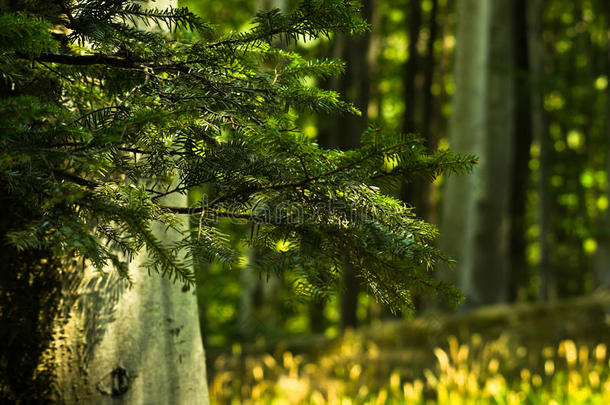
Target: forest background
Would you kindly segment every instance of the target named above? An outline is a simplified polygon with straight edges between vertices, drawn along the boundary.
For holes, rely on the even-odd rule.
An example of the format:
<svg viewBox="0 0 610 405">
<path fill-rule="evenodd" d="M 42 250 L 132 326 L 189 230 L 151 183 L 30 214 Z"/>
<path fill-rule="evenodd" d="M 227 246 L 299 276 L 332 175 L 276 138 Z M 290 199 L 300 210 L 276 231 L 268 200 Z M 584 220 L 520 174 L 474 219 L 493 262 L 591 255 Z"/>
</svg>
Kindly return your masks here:
<svg viewBox="0 0 610 405">
<path fill-rule="evenodd" d="M 457 17 L 456 2 L 443 0 L 385 1 L 364 1 L 363 15 L 371 25 L 371 31 L 362 37 L 338 37 L 297 46 L 304 55 L 320 57 L 342 57 L 348 65 L 346 74 L 316 84 L 337 91 L 363 111 L 363 117 L 305 117 L 302 121 L 303 131 L 323 146 L 349 149 L 356 145 L 347 128 L 355 128 L 367 119 L 397 131 L 419 133 L 431 149 L 450 146 L 457 151 L 478 153 L 483 161 L 470 180 L 456 179 L 463 186 L 478 182 L 467 194 L 476 194 L 477 209 L 464 215 L 464 197 L 447 191 L 447 183 L 442 177 L 429 186 L 423 183 L 407 184 L 390 192 L 414 206 L 417 214 L 441 227 L 441 245 L 459 261 L 451 277 L 468 296 L 462 308 L 498 303 L 561 299 L 589 294 L 610 281 L 610 243 L 608 239 L 609 95 L 608 78 L 610 63 L 608 48 L 610 7 L 601 1 L 497 1 L 488 22 L 487 39 L 463 46 L 487 46 L 490 54 L 486 70 L 489 82 L 484 101 L 487 127 L 483 135 L 473 133 L 459 134 L 467 140 L 450 140 L 450 121 L 456 89 L 454 65 Z M 332 337 L 347 327 L 361 326 L 392 315 L 367 295 L 364 288 L 349 288 L 328 302 L 296 301 L 289 274 L 279 279 L 242 271 L 224 271 L 220 265 L 199 269 L 199 293 L 200 311 L 207 348 L 226 347 L 236 342 L 254 341 L 256 336 L 270 339 L 318 331 Z M 289 3 L 234 0 L 222 3 L 192 0 L 181 3 L 224 29 L 243 30 L 257 8 L 292 7 Z M 467 225 L 455 226 L 455 217 L 469 222 L 468 216 L 477 217 L 478 228 L 466 247 L 460 244 Z M 432 302 L 421 300 L 420 310 L 431 309 Z M 462 150 L 468 144 L 475 150 Z"/>
</svg>

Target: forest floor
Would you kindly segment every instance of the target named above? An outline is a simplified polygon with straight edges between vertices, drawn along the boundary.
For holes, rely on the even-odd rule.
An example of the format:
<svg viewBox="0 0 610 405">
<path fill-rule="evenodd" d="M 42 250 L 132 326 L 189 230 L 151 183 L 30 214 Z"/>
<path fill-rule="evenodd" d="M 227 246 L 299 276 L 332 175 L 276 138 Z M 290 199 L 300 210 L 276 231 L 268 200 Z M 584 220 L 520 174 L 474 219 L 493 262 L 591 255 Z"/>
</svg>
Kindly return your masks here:
<svg viewBox="0 0 610 405">
<path fill-rule="evenodd" d="M 429 312 L 410 320 L 379 321 L 369 326 L 345 333 L 335 338 L 321 336 L 307 336 L 280 341 L 265 347 L 244 347 L 239 354 L 221 355 L 213 359 L 211 391 L 219 401 L 232 397 L 270 399 L 284 396 L 310 403 L 328 403 L 330 398 L 368 398 L 390 392 L 393 385 L 402 398 L 409 393 L 422 400 L 432 395 L 438 401 L 442 387 L 453 387 L 446 392 L 458 392 L 461 385 L 467 394 L 475 386 L 477 394 L 492 396 L 494 387 L 489 382 L 494 380 L 506 395 L 529 395 L 537 389 L 546 400 L 553 397 L 553 389 L 563 396 L 567 377 L 576 379 L 574 392 L 582 394 L 586 390 L 589 399 L 599 397 L 602 402 L 610 392 L 610 381 L 607 348 L 610 343 L 610 294 L 599 295 L 545 303 L 523 303 L 490 306 L 466 312 L 449 313 Z"/>
</svg>

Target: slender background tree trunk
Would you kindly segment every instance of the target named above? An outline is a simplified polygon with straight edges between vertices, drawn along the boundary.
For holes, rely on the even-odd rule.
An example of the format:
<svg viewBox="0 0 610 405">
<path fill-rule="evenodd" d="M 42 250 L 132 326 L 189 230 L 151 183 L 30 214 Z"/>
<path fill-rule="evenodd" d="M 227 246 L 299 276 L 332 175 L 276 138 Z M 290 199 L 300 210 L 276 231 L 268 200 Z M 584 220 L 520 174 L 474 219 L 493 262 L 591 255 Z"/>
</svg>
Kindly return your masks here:
<svg viewBox="0 0 610 405">
<path fill-rule="evenodd" d="M 506 18 L 512 14 L 513 0 L 493 0 L 492 21 L 490 35 L 488 88 L 487 89 L 486 132 L 483 140 L 484 148 L 478 173 L 482 178 L 482 188 L 476 203 L 476 232 L 473 253 L 473 284 L 472 296 L 473 304 L 478 306 L 506 301 L 508 297 L 508 273 L 511 266 L 509 251 L 510 220 L 509 205 L 511 193 L 511 176 L 513 168 L 514 102 L 515 89 L 514 84 L 515 69 L 514 65 L 513 26 L 513 18 Z"/>
<path fill-rule="evenodd" d="M 595 259 L 595 278 L 594 282 L 596 287 L 606 286 L 610 286 L 610 213 L 607 209 L 602 217 L 598 241 L 598 247 Z M 608 145 L 610 145 L 610 86 L 606 86 L 606 137 Z M 610 148 L 609 146 L 606 159 L 606 178 L 610 180 Z M 608 48 L 606 67 L 606 75 L 610 78 L 610 48 Z M 605 11 L 608 19 L 610 16 L 610 4 L 605 3 Z M 610 201 L 610 189 L 606 194 L 607 197 Z M 610 44 L 610 27 L 608 33 L 608 40 Z"/>
<path fill-rule="evenodd" d="M 532 119 L 530 97 L 529 58 L 527 13 L 528 5 L 528 0 L 518 0 L 514 3 L 513 16 L 515 22 L 514 33 L 514 44 L 516 75 L 515 84 L 515 110 L 514 123 L 515 127 L 514 146 L 514 163 L 512 181 L 510 254 L 512 260 L 509 281 L 509 295 L 511 300 L 517 300 L 526 298 L 529 275 L 526 257 L 526 217 L 527 195 L 529 184 L 529 171 L 530 151 L 532 140 Z"/>
<path fill-rule="evenodd" d="M 407 11 L 408 21 L 408 58 L 404 66 L 403 77 L 403 96 L 404 108 L 403 125 L 402 130 L 404 133 L 415 132 L 417 128 L 415 117 L 416 115 L 415 100 L 417 99 L 416 90 L 416 78 L 419 71 L 420 59 L 417 47 L 422 26 L 422 17 L 421 0 L 410 0 Z"/>
<path fill-rule="evenodd" d="M 551 265 L 551 248 L 552 240 L 551 213 L 552 197 L 550 193 L 551 160 L 552 152 L 551 140 L 547 130 L 543 103 L 544 49 L 542 34 L 543 0 L 531 0 L 527 2 L 528 40 L 530 67 L 532 82 L 530 98 L 532 115 L 532 131 L 533 137 L 538 143 L 540 150 L 539 160 L 540 164 L 538 181 L 536 187 L 538 195 L 538 200 L 536 210 L 538 223 L 540 228 L 538 240 L 539 250 L 539 271 L 540 281 L 539 298 L 545 300 L 556 298 L 557 294 L 557 287 L 555 277 Z"/>
<path fill-rule="evenodd" d="M 341 94 L 355 105 L 362 113 L 361 117 L 347 115 L 336 119 L 334 129 L 336 146 L 344 150 L 357 148 L 360 143 L 360 136 L 367 127 L 369 100 L 370 102 L 371 74 L 372 70 L 371 63 L 374 58 L 369 54 L 371 46 L 372 31 L 359 38 L 348 38 L 344 36 L 338 37 L 335 44 L 338 48 L 338 52 L 347 63 L 346 75 L 341 79 L 340 88 Z M 343 292 L 341 296 L 341 325 L 343 329 L 350 327 L 356 327 L 358 322 L 357 314 L 358 302 L 358 296 L 361 282 L 358 278 L 356 268 L 346 259 L 343 272 Z M 364 0 L 363 4 L 362 13 L 364 20 L 371 21 L 374 17 L 377 6 L 377 0 Z"/>
<path fill-rule="evenodd" d="M 486 113 L 489 55 L 489 34 L 491 18 L 491 1 L 469 0 L 459 0 L 457 4 L 457 43 L 454 68 L 455 92 L 452 104 L 452 114 L 450 120 L 449 137 L 450 145 L 455 152 L 474 153 L 480 156 L 485 152 L 484 143 L 486 128 Z M 457 284 L 467 296 L 467 304 L 478 300 L 473 279 L 473 270 L 475 258 L 476 202 L 483 191 L 481 168 L 477 167 L 473 175 L 448 178 L 445 185 L 442 209 L 440 248 L 447 254 L 457 260 L 456 270 L 440 269 L 439 277 Z"/>
</svg>

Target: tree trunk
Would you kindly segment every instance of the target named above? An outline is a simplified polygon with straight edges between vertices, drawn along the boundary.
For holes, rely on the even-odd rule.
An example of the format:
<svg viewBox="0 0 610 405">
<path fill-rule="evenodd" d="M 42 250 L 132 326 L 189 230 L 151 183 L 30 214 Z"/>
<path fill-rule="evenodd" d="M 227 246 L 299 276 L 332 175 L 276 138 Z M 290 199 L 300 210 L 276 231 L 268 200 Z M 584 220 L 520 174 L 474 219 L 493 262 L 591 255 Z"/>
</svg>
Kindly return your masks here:
<svg viewBox="0 0 610 405">
<path fill-rule="evenodd" d="M 450 119 L 449 138 L 452 149 L 458 152 L 484 154 L 484 143 L 486 128 L 486 110 L 488 75 L 489 35 L 491 15 L 491 2 L 476 0 L 460 0 L 457 4 L 457 38 L 454 71 L 455 93 L 452 104 L 452 114 Z M 477 167 L 472 175 L 448 178 L 445 185 L 442 208 L 440 248 L 448 255 L 457 260 L 455 272 L 448 269 L 440 269 L 439 277 L 453 282 L 459 286 L 466 295 L 468 301 L 479 301 L 473 280 L 473 270 L 475 258 L 476 203 L 483 190 L 481 168 Z"/>
<path fill-rule="evenodd" d="M 539 294 L 539 298 L 545 300 L 556 298 L 557 294 L 557 287 L 550 260 L 552 231 L 551 224 L 551 197 L 549 188 L 551 171 L 550 164 L 552 149 L 551 140 L 546 129 L 545 116 L 543 104 L 543 89 L 542 84 L 544 72 L 543 70 L 544 48 L 542 33 L 543 0 L 531 0 L 527 2 L 528 34 L 528 43 L 531 75 L 532 79 L 531 93 L 532 129 L 533 137 L 538 143 L 540 147 L 540 166 L 537 186 L 538 200 L 536 211 L 540 230 L 538 239 L 539 249 L 539 274 L 541 280 Z"/>
<path fill-rule="evenodd" d="M 438 37 L 438 30 L 439 26 L 438 21 L 439 7 L 438 0 L 432 0 L 432 7 L 429 18 L 429 35 L 426 46 L 426 57 L 424 61 L 423 71 L 424 73 L 423 88 L 424 92 L 423 97 L 422 120 L 422 134 L 425 138 L 427 147 L 432 149 L 436 149 L 438 138 L 437 133 L 433 135 L 431 131 L 435 104 L 432 88 L 435 70 L 435 42 Z"/>
<path fill-rule="evenodd" d="M 408 58 L 404 66 L 403 73 L 403 99 L 404 109 L 402 127 L 402 133 L 412 133 L 418 131 L 418 126 L 416 122 L 416 101 L 417 97 L 416 86 L 416 81 L 419 71 L 420 59 L 417 46 L 422 26 L 422 13 L 420 0 L 410 0 L 407 13 L 408 17 Z M 423 200 L 422 196 L 423 188 L 423 182 L 419 179 L 414 179 L 408 183 L 403 183 L 400 194 L 400 198 L 410 205 L 415 207 L 419 213 Z"/>
<path fill-rule="evenodd" d="M 514 45 L 516 72 L 516 100 L 514 122 L 515 127 L 514 148 L 514 166 L 512 180 L 510 253 L 512 267 L 509 279 L 509 297 L 510 301 L 525 299 L 527 295 L 527 286 L 529 280 L 526 257 L 526 211 L 529 176 L 530 149 L 532 141 L 532 118 L 530 101 L 531 85 L 529 78 L 529 57 L 527 13 L 527 0 L 518 0 L 513 6 L 513 16 L 515 23 L 514 35 L 515 41 Z"/>
<path fill-rule="evenodd" d="M 434 45 L 438 35 L 438 23 L 437 19 L 439 6 L 438 0 L 433 0 L 428 18 L 428 36 L 426 46 L 426 55 L 421 64 L 421 73 L 423 74 L 421 119 L 419 126 L 415 126 L 414 107 L 409 108 L 405 105 L 405 116 L 403 122 L 403 132 L 409 127 L 420 129 L 426 146 L 430 151 L 438 148 L 438 132 L 432 133 L 432 122 L 435 118 L 435 101 L 432 92 L 432 87 L 435 70 L 435 52 Z M 433 197 L 434 185 L 422 179 L 414 179 L 408 184 L 404 185 L 403 199 L 408 203 L 415 206 L 417 215 L 428 222 L 433 222 L 434 216 L 433 211 L 435 210 Z M 417 27 L 418 33 L 421 29 L 421 17 L 414 17 L 410 21 L 410 38 L 418 39 L 419 34 L 415 34 L 413 26 L 419 24 Z M 413 59 L 414 70 L 420 65 L 418 61 L 420 57 L 417 53 L 417 47 L 409 42 L 409 63 L 413 54 Z M 415 92 L 415 83 L 418 72 L 417 70 L 403 77 L 414 83 L 407 85 L 405 82 L 405 91 Z M 409 97 L 405 93 L 404 98 L 405 103 L 414 103 L 415 96 Z M 413 10 L 414 14 L 422 12 Z"/>
<path fill-rule="evenodd" d="M 422 24 L 422 19 L 421 0 L 410 0 L 408 11 L 408 58 L 405 64 L 403 74 L 403 99 L 404 107 L 403 124 L 402 129 L 403 133 L 415 132 L 418 128 L 415 122 L 415 118 L 416 82 L 416 77 L 419 71 L 419 56 L 417 46 Z"/>
<path fill-rule="evenodd" d="M 347 63 L 347 70 L 340 84 L 340 90 L 343 97 L 352 102 L 362 113 L 361 117 L 353 116 L 344 116 L 335 120 L 335 125 L 333 129 L 336 139 L 336 146 L 344 150 L 358 148 L 361 133 L 366 129 L 368 117 L 368 108 L 370 99 L 371 77 L 371 62 L 374 58 L 370 55 L 373 31 L 369 31 L 364 37 L 349 39 L 342 35 L 336 39 L 337 50 Z M 343 271 L 343 284 L 344 290 L 341 296 L 341 325 L 343 329 L 357 326 L 357 317 L 358 297 L 360 286 L 356 268 L 346 259 Z M 363 1 L 362 15 L 365 20 L 371 21 L 375 16 L 377 4 L 376 0 Z"/>
<path fill-rule="evenodd" d="M 355 104 L 362 112 L 362 117 L 343 116 L 334 121 L 331 140 L 336 142 L 334 146 L 343 149 L 353 149 L 359 146 L 359 135 L 365 127 L 368 105 L 368 98 L 366 102 L 366 108 L 363 108 L 363 86 L 369 83 L 358 83 L 362 79 L 363 60 L 357 58 L 362 57 L 362 45 L 363 39 L 351 39 L 341 34 L 334 43 L 335 50 L 347 63 L 346 73 L 339 83 L 339 91 L 342 96 Z M 340 297 L 340 325 L 341 329 L 357 327 L 358 321 L 357 317 L 358 297 L 360 290 L 360 284 L 357 278 L 357 270 L 345 256 L 342 277 L 342 284 L 343 290 Z"/>
<path fill-rule="evenodd" d="M 514 71 L 513 20 L 506 17 L 512 14 L 513 0 L 494 0 L 492 10 L 491 41 L 489 51 L 489 71 L 487 90 L 486 133 L 478 173 L 482 178 L 482 189 L 476 204 L 476 232 L 473 249 L 474 256 L 472 280 L 473 284 L 472 302 L 475 306 L 504 302 L 508 299 L 508 272 L 510 268 L 509 242 L 510 220 L 509 205 L 511 193 L 511 179 L 513 164 L 514 108 Z"/>
<path fill-rule="evenodd" d="M 430 26 L 430 36 L 437 31 L 440 31 L 434 35 L 442 40 L 442 49 L 437 61 L 434 54 L 429 54 L 427 61 L 434 66 L 430 79 L 425 78 L 425 84 L 429 81 L 429 85 L 424 86 L 427 90 L 424 100 L 423 124 L 422 130 L 430 150 L 436 150 L 442 134 L 446 129 L 447 124 L 444 119 L 442 110 L 448 97 L 447 89 L 444 83 L 447 71 L 451 69 L 451 62 L 453 51 L 447 40 L 447 35 L 452 35 L 451 22 L 453 13 L 452 4 L 444 0 L 440 1 L 434 0 L 431 19 Z M 428 183 L 423 208 L 417 212 L 429 223 L 438 224 L 440 213 L 440 186 L 435 183 Z M 433 94 L 433 85 L 436 76 L 440 88 L 438 96 Z M 428 47 L 434 48 L 434 43 L 429 43 Z"/>
<path fill-rule="evenodd" d="M 255 335 L 266 332 L 275 331 L 280 327 L 279 322 L 279 310 L 280 302 L 278 293 L 282 286 L 282 279 L 275 274 L 271 273 L 261 273 L 254 267 L 249 265 L 241 269 L 240 276 L 241 293 L 238 329 L 240 337 L 245 341 L 252 339 Z M 249 264 L 254 263 L 261 254 L 256 248 L 249 248 L 247 253 Z"/>
<path fill-rule="evenodd" d="M 58 403 L 76 404 L 84 403 L 101 404 L 125 403 L 130 404 L 208 404 L 204 353 L 199 330 L 196 300 L 193 292 L 157 274 L 150 274 L 137 266 L 147 258 L 143 253 L 130 264 L 134 287 L 128 288 L 114 274 L 104 277 L 89 267 L 85 268 L 84 276 L 77 285 L 66 285 L 64 313 L 58 319 L 51 351 L 56 374 L 55 399 Z M 156 235 L 161 236 L 164 226 L 156 225 Z M 73 271 L 82 271 L 77 265 Z"/>
<path fill-rule="evenodd" d="M 594 277 L 595 287 L 610 286 L 610 212 L 606 210 L 600 222 L 600 230 L 598 238 L 598 247 L 595 258 Z M 606 178 L 610 180 L 610 86 L 606 86 L 606 138 L 608 142 L 607 146 L 606 167 Z M 606 75 L 610 78 L 610 49 L 609 47 L 606 62 Z M 605 8 L 606 16 L 610 17 L 610 5 L 606 4 Z M 610 189 L 605 195 L 610 199 Z M 607 35 L 610 42 L 610 28 Z"/>
<path fill-rule="evenodd" d="M 343 98 L 353 103 L 362 113 L 361 117 L 348 115 L 321 120 L 318 126 L 320 130 L 318 139 L 320 146 L 327 148 L 353 149 L 358 147 L 361 133 L 366 129 L 368 118 L 368 113 L 371 96 L 371 88 L 372 78 L 375 73 L 373 65 L 377 57 L 377 45 L 375 40 L 376 30 L 378 23 L 377 0 L 363 1 L 362 15 L 371 25 L 371 30 L 362 37 L 358 38 L 337 35 L 334 39 L 332 44 L 331 57 L 343 59 L 347 65 L 344 76 L 330 78 L 326 87 L 340 93 Z M 355 267 L 346 259 L 344 263 L 342 284 L 340 325 L 343 329 L 357 326 L 357 318 L 358 296 L 360 289 L 360 284 Z M 312 303 L 310 310 L 310 322 L 313 326 L 318 320 L 324 320 L 322 303 Z M 378 118 L 381 117 L 381 102 L 377 103 Z M 320 330 L 319 324 L 315 330 Z"/>
<path fill-rule="evenodd" d="M 111 268 L 107 274 L 101 274 L 85 263 L 70 263 L 65 285 L 61 310 L 55 322 L 54 337 L 48 352 L 49 362 L 54 365 L 55 377 L 53 389 L 56 402 L 70 404 L 205 404 L 209 403 L 206 377 L 204 352 L 199 329 L 196 297 L 193 292 L 157 274 L 139 266 L 148 258 L 143 251 L 130 264 L 129 274 L 134 284 L 129 289 Z M 168 231 L 164 225 L 157 223 L 152 225 L 154 234 L 166 244 L 180 237 L 175 231 Z M 167 196 L 165 203 L 177 206 L 186 205 L 186 196 Z M 175 1 L 156 1 L 154 6 L 160 8 L 175 6 Z M 184 219 L 184 231 L 189 228 Z"/>
<path fill-rule="evenodd" d="M 70 263 L 72 279 L 64 287 L 62 311 L 56 321 L 53 341 L 49 354 L 54 365 L 56 381 L 54 389 L 57 402 L 70 404 L 82 403 L 103 404 L 107 403 L 178 404 L 208 404 L 208 398 L 204 355 L 199 326 L 196 297 L 194 292 L 140 266 L 147 258 L 146 253 L 140 253 L 130 264 L 130 276 L 134 285 L 130 289 L 110 268 L 105 276 L 83 263 Z M 166 244 L 178 238 L 176 231 L 167 231 L 163 224 L 153 224 L 153 233 Z M 164 201 L 169 205 L 186 205 L 186 196 L 174 196 Z"/>
<path fill-rule="evenodd" d="M 347 64 L 346 71 L 343 76 L 329 79 L 327 87 L 338 92 L 344 99 L 353 103 L 362 113 L 360 117 L 351 115 L 347 115 L 321 120 L 319 142 L 322 147 L 331 148 L 339 148 L 343 150 L 353 149 L 359 147 L 360 135 L 367 127 L 369 101 L 371 96 L 372 71 L 372 63 L 375 59 L 376 48 L 373 44 L 376 24 L 372 24 L 371 31 L 359 38 L 354 38 L 343 35 L 337 35 L 333 40 L 331 54 L 332 58 L 342 58 Z M 356 269 L 349 261 L 347 252 L 343 267 L 340 323 L 342 328 L 357 327 L 357 310 L 360 287 Z M 376 0 L 363 1 L 362 17 L 370 22 L 376 20 L 377 4 Z M 312 314 L 319 317 L 321 306 L 314 307 Z"/>
</svg>

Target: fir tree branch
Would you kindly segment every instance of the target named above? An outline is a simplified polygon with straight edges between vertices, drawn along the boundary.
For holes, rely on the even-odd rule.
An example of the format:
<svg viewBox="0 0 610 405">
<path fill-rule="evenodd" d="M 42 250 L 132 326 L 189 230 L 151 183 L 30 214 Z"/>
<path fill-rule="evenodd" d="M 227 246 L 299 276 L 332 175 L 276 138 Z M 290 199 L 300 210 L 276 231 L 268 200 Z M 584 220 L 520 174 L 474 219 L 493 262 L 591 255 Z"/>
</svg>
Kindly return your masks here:
<svg viewBox="0 0 610 405">
<path fill-rule="evenodd" d="M 288 188 L 295 188 L 302 187 L 320 180 L 350 169 L 370 159 L 375 156 L 385 154 L 408 145 L 408 143 L 402 143 L 382 150 L 374 150 L 362 157 L 344 166 L 338 167 L 332 170 L 325 172 L 313 177 L 294 182 L 282 183 L 253 188 L 248 192 L 253 193 L 262 191 L 283 189 Z M 243 193 L 245 190 L 241 190 L 234 193 L 219 196 L 207 205 L 211 207 L 220 202 L 236 196 Z"/>
<path fill-rule="evenodd" d="M 208 213 L 213 216 L 226 218 L 241 219 L 247 220 L 259 223 L 264 222 L 263 219 L 265 218 L 258 217 L 248 214 L 242 213 L 221 211 L 208 209 L 201 207 L 185 207 L 167 206 L 163 205 L 159 207 L 175 214 L 192 214 L 204 212 Z"/>
<path fill-rule="evenodd" d="M 101 184 L 90 180 L 88 180 L 70 173 L 55 169 L 57 170 L 53 170 L 53 173 L 56 177 L 90 189 L 100 188 Z"/>
<path fill-rule="evenodd" d="M 38 61 L 38 63 L 47 69 L 54 73 L 58 76 L 70 82 L 70 83 L 74 83 L 74 80 L 66 76 L 49 66 L 45 63 L 41 61 Z"/>
<path fill-rule="evenodd" d="M 86 66 L 101 65 L 123 69 L 144 71 L 148 72 L 155 71 L 161 72 L 174 70 L 184 73 L 192 73 L 191 66 L 208 62 L 200 59 L 182 62 L 156 64 L 152 61 L 143 59 L 135 59 L 114 55 L 108 55 L 99 53 L 79 55 L 60 53 L 44 53 L 34 58 L 38 62 L 45 62 L 76 66 Z M 31 60 L 31 58 L 23 54 L 17 54 L 19 58 Z"/>
<path fill-rule="evenodd" d="M 449 161 L 435 162 L 430 162 L 419 165 L 416 165 L 409 168 L 413 174 L 417 173 L 419 171 L 424 171 L 433 169 L 437 169 L 438 171 L 455 169 L 468 164 L 472 166 L 476 165 L 478 161 L 476 158 L 471 158 L 467 157 L 466 159 L 458 159 Z M 394 176 L 405 176 L 405 170 L 395 170 L 388 172 L 380 172 L 369 177 L 372 180 Z"/>
<path fill-rule="evenodd" d="M 44 53 L 34 59 L 40 62 L 46 62 L 77 66 L 102 65 L 127 69 L 143 70 L 147 68 L 146 64 L 142 61 L 136 61 L 126 58 L 117 56 L 100 54 L 77 55 L 53 53 Z M 22 58 L 28 58 L 24 55 L 18 55 Z"/>
</svg>

